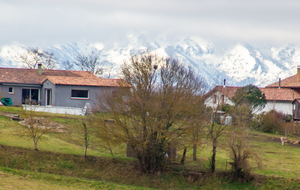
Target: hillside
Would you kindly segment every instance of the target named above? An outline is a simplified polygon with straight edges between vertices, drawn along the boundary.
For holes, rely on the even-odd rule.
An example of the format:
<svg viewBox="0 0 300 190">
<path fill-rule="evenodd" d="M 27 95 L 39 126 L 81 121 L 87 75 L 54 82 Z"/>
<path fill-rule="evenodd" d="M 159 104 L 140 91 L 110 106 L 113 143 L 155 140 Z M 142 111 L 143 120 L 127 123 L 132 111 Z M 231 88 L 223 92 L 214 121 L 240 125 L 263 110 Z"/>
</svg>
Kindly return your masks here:
<svg viewBox="0 0 300 190">
<path fill-rule="evenodd" d="M 221 142 L 225 145 L 218 149 L 217 164 L 217 174 L 213 176 L 209 176 L 209 157 L 211 153 L 211 146 L 210 142 L 206 141 L 198 148 L 198 161 L 192 161 L 192 145 L 188 145 L 186 160 L 186 165 L 168 165 L 164 172 L 153 175 L 142 174 L 138 168 L 138 163 L 136 159 L 125 157 L 125 146 L 118 147 L 114 150 L 116 154 L 116 158 L 112 159 L 108 151 L 102 148 L 98 149 L 93 148 L 88 150 L 88 157 L 84 160 L 82 147 L 71 144 L 61 139 L 63 133 L 57 134 L 45 135 L 39 145 L 39 151 L 33 150 L 33 144 L 30 140 L 18 137 L 15 133 L 22 128 L 16 121 L 10 121 L 10 117 L 0 116 L 0 187 L 17 189 L 21 189 L 25 186 L 31 189 L 50 188 L 91 189 L 145 189 L 149 188 L 168 189 L 199 189 L 199 187 L 206 189 L 295 189 L 299 188 L 298 172 L 300 167 L 297 164 L 300 153 L 299 145 L 290 144 L 282 146 L 279 139 L 279 135 L 274 135 L 258 132 L 252 132 L 250 140 L 251 144 L 255 150 L 260 155 L 262 162 L 262 168 L 258 169 L 256 165 L 252 164 L 253 172 L 256 176 L 253 182 L 241 183 L 231 181 L 227 177 L 230 173 L 230 168 L 228 163 L 231 161 L 229 157 L 226 136 L 223 137 Z M 74 117 L 64 118 L 62 114 L 61 116 L 50 114 L 46 115 L 54 121 L 59 122 L 65 125 L 74 125 Z M 189 171 L 202 172 L 205 176 L 194 181 L 186 175 Z M 0 113 L 20 113 L 20 108 L 1 107 Z M 178 147 L 178 155 L 182 154 L 183 147 Z M 37 114 L 45 116 L 42 112 Z M 182 157 L 178 156 L 178 160 Z"/>
</svg>

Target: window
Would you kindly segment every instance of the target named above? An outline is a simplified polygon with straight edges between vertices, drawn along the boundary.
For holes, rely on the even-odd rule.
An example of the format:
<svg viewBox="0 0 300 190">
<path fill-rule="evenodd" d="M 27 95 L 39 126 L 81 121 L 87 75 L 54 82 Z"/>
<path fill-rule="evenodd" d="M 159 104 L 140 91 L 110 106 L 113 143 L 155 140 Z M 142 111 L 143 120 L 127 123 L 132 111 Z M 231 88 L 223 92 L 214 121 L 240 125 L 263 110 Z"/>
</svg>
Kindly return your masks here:
<svg viewBox="0 0 300 190">
<path fill-rule="evenodd" d="M 14 94 L 14 88 L 13 87 L 9 87 L 9 94 Z"/>
<path fill-rule="evenodd" d="M 215 94 L 213 97 L 213 103 L 216 103 L 217 99 L 217 96 Z"/>
<path fill-rule="evenodd" d="M 221 103 L 224 103 L 224 95 L 221 95 Z"/>
<path fill-rule="evenodd" d="M 89 91 L 87 90 L 72 90 L 71 93 L 71 98 L 82 99 L 88 99 L 89 97 Z"/>
<path fill-rule="evenodd" d="M 35 105 L 39 104 L 39 89 L 22 89 L 22 104 L 35 104 Z"/>
</svg>

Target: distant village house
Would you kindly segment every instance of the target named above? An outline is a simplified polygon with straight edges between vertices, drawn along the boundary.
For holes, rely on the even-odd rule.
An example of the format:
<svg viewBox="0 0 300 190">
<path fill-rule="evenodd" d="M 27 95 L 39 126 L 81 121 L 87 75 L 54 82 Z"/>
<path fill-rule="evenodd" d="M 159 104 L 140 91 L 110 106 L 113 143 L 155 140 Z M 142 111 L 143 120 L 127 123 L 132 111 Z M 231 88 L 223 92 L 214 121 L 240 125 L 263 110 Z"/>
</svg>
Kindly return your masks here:
<svg viewBox="0 0 300 190">
<path fill-rule="evenodd" d="M 66 107 L 83 108 L 86 104 L 95 105 L 97 102 L 97 97 L 104 93 L 112 93 L 120 87 L 119 83 L 120 79 L 105 79 L 96 77 L 92 72 L 86 71 L 56 70 L 47 70 L 49 69 L 42 70 L 42 66 L 39 65 L 38 69 L 12 68 L 0 68 L 0 93 L 1 98 L 10 98 L 12 101 L 12 105 L 20 105 L 29 104 L 43 106 L 51 106 Z"/>
<path fill-rule="evenodd" d="M 293 115 L 294 120 L 300 120 L 300 108 L 299 104 L 300 100 L 300 67 L 298 66 L 297 70 L 297 74 L 294 75 L 282 80 L 280 79 L 276 82 L 267 86 L 264 88 L 259 88 L 263 94 L 265 94 L 266 99 L 267 103 L 263 109 L 256 112 L 256 114 L 273 110 L 287 114 Z M 227 86 L 217 86 L 210 91 L 205 95 L 205 105 L 214 109 L 216 109 L 218 105 L 225 103 L 225 104 L 234 105 L 232 99 L 237 89 L 242 87 Z"/>
</svg>

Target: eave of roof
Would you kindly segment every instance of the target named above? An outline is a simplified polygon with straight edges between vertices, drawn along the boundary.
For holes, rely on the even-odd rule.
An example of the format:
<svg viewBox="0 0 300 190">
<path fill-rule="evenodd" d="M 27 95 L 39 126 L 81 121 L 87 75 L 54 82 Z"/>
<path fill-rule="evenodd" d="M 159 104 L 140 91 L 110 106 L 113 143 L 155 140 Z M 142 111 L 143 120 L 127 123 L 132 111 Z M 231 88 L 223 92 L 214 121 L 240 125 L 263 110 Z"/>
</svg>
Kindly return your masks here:
<svg viewBox="0 0 300 190">
<path fill-rule="evenodd" d="M 62 85 L 81 86 L 94 86 L 113 87 L 129 87 L 123 80 L 119 79 L 112 79 L 94 78 L 76 77 L 68 77 L 48 76 L 42 81 L 44 82 L 47 80 L 51 81 L 53 84 L 58 85 Z M 123 85 L 121 84 L 122 82 L 123 84 Z"/>
</svg>

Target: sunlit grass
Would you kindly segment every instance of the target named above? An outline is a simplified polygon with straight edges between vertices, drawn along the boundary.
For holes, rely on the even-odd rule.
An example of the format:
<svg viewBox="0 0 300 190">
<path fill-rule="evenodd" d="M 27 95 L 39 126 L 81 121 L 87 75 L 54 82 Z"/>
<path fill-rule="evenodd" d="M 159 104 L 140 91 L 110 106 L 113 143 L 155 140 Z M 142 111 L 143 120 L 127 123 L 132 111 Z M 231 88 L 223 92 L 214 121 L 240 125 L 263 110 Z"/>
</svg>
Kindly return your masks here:
<svg viewBox="0 0 300 190">
<path fill-rule="evenodd" d="M 251 136 L 249 143 L 253 148 L 262 158 L 262 170 L 259 170 L 254 163 L 250 164 L 253 168 L 253 173 L 267 176 L 282 177 L 299 180 L 300 168 L 299 162 L 300 156 L 300 145 L 286 145 L 282 146 L 279 140 L 280 136 L 279 134 L 271 134 L 254 131 Z M 9 117 L 0 116 L 0 144 L 5 145 L 25 148 L 34 149 L 33 141 L 16 136 L 16 131 L 23 129 L 16 121 L 11 121 Z M 61 139 L 60 136 L 65 135 L 62 133 L 45 135 L 38 145 L 39 150 L 44 151 L 48 151 L 67 154 L 78 155 L 83 155 L 83 148 L 67 142 Z M 188 144 L 185 144 L 188 148 L 185 165 L 192 169 L 205 171 L 209 169 L 209 159 L 212 153 L 212 148 L 209 140 L 203 140 L 202 145 L 198 147 L 197 161 L 192 161 L 192 146 Z M 217 148 L 216 165 L 216 170 L 221 171 L 230 170 L 230 163 L 231 161 L 229 156 L 228 141 L 226 134 L 224 134 L 219 140 L 219 147 Z M 51 114 L 51 120 L 61 124 L 71 126 L 75 123 L 78 116 L 66 117 L 63 115 L 56 116 Z M 87 153 L 88 155 L 110 157 L 111 156 L 108 150 L 102 148 L 96 149 L 96 144 L 90 146 L 90 148 Z M 125 159 L 126 149 L 126 145 L 124 144 L 114 150 L 117 158 Z M 20 108 L 16 107 L 5 107 L 5 112 L 0 106 L 0 112 L 21 113 Z M 217 181 L 218 187 L 224 189 L 232 189 L 233 187 L 229 183 Z M 183 147 L 178 147 L 178 161 L 180 161 L 183 151 Z M 44 116 L 43 113 L 38 113 L 37 116 Z M 275 179 L 275 182 L 271 180 L 269 184 L 277 183 Z M 248 184 L 247 188 L 251 189 L 252 186 Z M 168 180 L 170 176 L 166 177 L 161 176 Z M 126 160 L 135 160 L 130 158 L 126 158 Z M 6 181 L 10 179 L 2 179 Z M 280 182 L 278 186 L 280 187 Z M 187 182 L 184 182 L 183 185 Z"/>
<path fill-rule="evenodd" d="M 32 140 L 27 138 L 23 138 L 17 135 L 19 130 L 23 130 L 21 125 L 16 121 L 11 121 L 10 118 L 4 116 L 0 116 L 0 144 L 12 146 L 34 149 L 34 145 Z M 47 134 L 43 136 L 41 140 L 38 144 L 38 150 L 57 152 L 65 153 L 70 154 L 83 155 L 84 151 L 82 147 L 66 142 L 57 137 L 64 135 L 63 133 L 59 134 Z M 98 156 L 102 156 L 111 157 L 111 156 L 108 150 L 99 148 L 96 150 L 91 150 L 97 146 L 92 144 L 89 149 L 87 153 L 89 155 Z M 120 148 L 116 149 L 116 157 L 120 157 L 125 156 L 126 152 L 123 146 Z M 62 119 L 67 121 L 69 119 Z"/>
<path fill-rule="evenodd" d="M 0 167 L 0 189 L 23 189 L 40 190 L 40 189 L 47 190 L 60 189 L 71 190 L 79 190 L 84 189 L 88 190 L 93 189 L 120 189 L 127 190 L 136 189 L 140 190 L 147 189 L 152 189 L 150 188 L 140 187 L 136 186 L 124 185 L 113 183 L 96 180 L 91 180 L 79 178 L 60 175 L 50 174 L 30 171 L 10 169 L 8 168 Z"/>
</svg>

